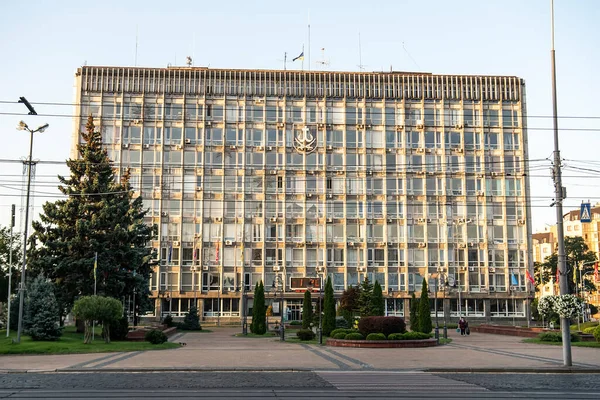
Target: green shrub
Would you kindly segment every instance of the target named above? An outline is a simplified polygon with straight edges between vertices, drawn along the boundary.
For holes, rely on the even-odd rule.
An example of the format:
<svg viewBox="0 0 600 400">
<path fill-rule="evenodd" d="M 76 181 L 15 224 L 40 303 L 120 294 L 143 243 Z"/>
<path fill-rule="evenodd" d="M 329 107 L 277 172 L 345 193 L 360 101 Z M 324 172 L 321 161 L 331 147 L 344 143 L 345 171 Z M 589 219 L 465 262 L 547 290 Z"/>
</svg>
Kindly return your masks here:
<svg viewBox="0 0 600 400">
<path fill-rule="evenodd" d="M 571 342 L 580 342 L 581 340 L 581 338 L 579 334 L 575 333 L 571 333 Z"/>
<path fill-rule="evenodd" d="M 596 326 L 593 331 L 593 335 L 597 342 L 600 342 L 600 325 L 598 326 Z"/>
<path fill-rule="evenodd" d="M 111 324 L 110 336 L 111 340 L 121 341 L 125 340 L 129 331 L 129 327 L 128 318 L 124 316 Z"/>
<path fill-rule="evenodd" d="M 545 342 L 560 342 L 562 341 L 562 337 L 561 333 L 551 332 L 545 332 L 538 335 L 538 339 Z"/>
<path fill-rule="evenodd" d="M 315 338 L 315 334 L 312 330 L 308 329 L 301 329 L 297 331 L 296 334 L 299 339 L 303 341 L 312 340 Z"/>
<path fill-rule="evenodd" d="M 407 332 L 403 334 L 402 333 L 402 338 L 399 340 L 423 340 L 431 338 L 431 335 L 426 333 L 418 332 Z"/>
<path fill-rule="evenodd" d="M 166 342 L 167 342 L 168 338 L 164 332 L 156 329 L 155 329 L 148 331 L 145 335 L 145 341 L 147 341 L 153 344 L 160 344 Z"/>
<path fill-rule="evenodd" d="M 371 316 L 369 317 L 364 317 L 359 320 L 358 329 L 362 334 L 367 336 L 371 333 L 383 333 L 386 337 L 390 334 L 395 333 L 404 333 L 406 330 L 406 326 L 404 321 L 401 317 L 383 316 Z"/>
<path fill-rule="evenodd" d="M 364 340 L 364 336 L 361 333 L 357 332 L 353 332 L 346 334 L 344 339 L 347 340 Z"/>
<path fill-rule="evenodd" d="M 191 306 L 187 314 L 185 315 L 183 323 L 177 325 L 183 330 L 197 331 L 202 329 L 200 323 L 198 312 L 198 310 L 195 306 Z"/>
<path fill-rule="evenodd" d="M 336 330 L 340 328 L 350 329 L 350 325 L 344 316 L 339 316 L 335 318 L 335 322 Z"/>
<path fill-rule="evenodd" d="M 343 332 L 340 332 L 333 335 L 334 340 L 335 339 L 346 339 L 344 338 L 348 335 L 347 334 Z"/>
<path fill-rule="evenodd" d="M 334 337 L 337 334 L 342 333 L 347 334 L 353 332 L 353 330 L 345 328 L 337 328 L 339 329 L 335 329 L 331 332 L 330 337 Z"/>
<path fill-rule="evenodd" d="M 596 328 L 596 326 L 591 326 L 593 327 L 588 327 L 583 329 L 583 333 L 586 334 L 593 334 L 593 333 Z"/>
<path fill-rule="evenodd" d="M 164 317 L 162 323 L 168 327 L 172 327 L 175 326 L 173 319 L 174 318 L 170 315 L 168 315 Z"/>
<path fill-rule="evenodd" d="M 302 325 L 302 321 L 299 321 L 296 320 L 292 321 L 288 324 L 294 326 Z"/>
<path fill-rule="evenodd" d="M 382 333 L 371 333 L 367 335 L 366 339 L 369 340 L 386 340 L 386 335 Z"/>
<path fill-rule="evenodd" d="M 447 324 L 446 325 L 447 329 L 456 329 L 458 328 L 458 324 L 456 323 L 449 323 Z"/>
</svg>

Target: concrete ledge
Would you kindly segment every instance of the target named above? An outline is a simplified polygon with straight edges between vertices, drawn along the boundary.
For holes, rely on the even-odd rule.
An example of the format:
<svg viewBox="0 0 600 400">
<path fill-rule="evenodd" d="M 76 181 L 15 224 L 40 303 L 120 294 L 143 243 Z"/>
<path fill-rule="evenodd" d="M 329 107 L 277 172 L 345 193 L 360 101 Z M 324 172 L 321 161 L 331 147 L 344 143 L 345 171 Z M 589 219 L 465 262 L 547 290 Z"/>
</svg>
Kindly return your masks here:
<svg viewBox="0 0 600 400">
<path fill-rule="evenodd" d="M 437 346 L 438 344 L 436 339 L 413 340 L 356 340 L 334 339 L 327 339 L 326 345 L 334 347 L 343 347 L 366 348 L 409 348 L 430 347 Z"/>
<path fill-rule="evenodd" d="M 483 333 L 515 336 L 533 338 L 537 337 L 541 333 L 545 330 L 538 328 L 525 328 L 509 326 L 491 325 L 487 325 L 483 324 L 478 326 L 469 326 L 470 331 L 474 332 Z"/>
</svg>

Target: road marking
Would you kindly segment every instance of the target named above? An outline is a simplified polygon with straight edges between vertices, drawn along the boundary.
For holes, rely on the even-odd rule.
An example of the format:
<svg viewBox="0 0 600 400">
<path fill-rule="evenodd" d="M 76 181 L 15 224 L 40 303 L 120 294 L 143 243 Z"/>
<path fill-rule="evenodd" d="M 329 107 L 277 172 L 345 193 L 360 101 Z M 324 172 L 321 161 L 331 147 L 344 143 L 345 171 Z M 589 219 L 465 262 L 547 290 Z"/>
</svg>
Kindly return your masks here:
<svg viewBox="0 0 600 400">
<path fill-rule="evenodd" d="M 352 369 L 351 366 L 335 358 L 331 357 L 327 354 L 319 351 L 315 348 L 312 346 L 305 344 L 300 344 L 300 346 L 326 360 L 336 365 L 341 369 L 345 369 L 349 370 Z"/>
<path fill-rule="evenodd" d="M 371 370 L 375 368 L 370 364 L 366 363 L 365 363 L 360 360 L 350 357 L 333 350 L 329 348 L 326 347 L 321 349 L 325 351 L 335 355 L 345 360 L 361 366 L 361 368 L 368 370 Z"/>
</svg>

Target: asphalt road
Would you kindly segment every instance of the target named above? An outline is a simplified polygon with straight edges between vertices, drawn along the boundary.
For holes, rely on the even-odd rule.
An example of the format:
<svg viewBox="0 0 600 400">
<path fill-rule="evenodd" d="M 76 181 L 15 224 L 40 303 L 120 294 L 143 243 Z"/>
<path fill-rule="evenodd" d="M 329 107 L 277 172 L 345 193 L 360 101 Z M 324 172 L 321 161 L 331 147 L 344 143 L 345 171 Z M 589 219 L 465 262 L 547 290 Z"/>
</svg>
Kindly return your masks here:
<svg viewBox="0 0 600 400">
<path fill-rule="evenodd" d="M 99 372 L 71 373 L 20 373 L 0 374 L 0 399 L 106 399 L 243 399 L 247 398 L 308 399 L 377 399 L 381 398 L 418 399 L 501 399 L 505 398 L 550 399 L 597 399 L 600 386 L 600 375 L 575 373 L 552 374 L 444 373 L 360 371 L 301 372 L 175 372 L 103 373 Z"/>
</svg>

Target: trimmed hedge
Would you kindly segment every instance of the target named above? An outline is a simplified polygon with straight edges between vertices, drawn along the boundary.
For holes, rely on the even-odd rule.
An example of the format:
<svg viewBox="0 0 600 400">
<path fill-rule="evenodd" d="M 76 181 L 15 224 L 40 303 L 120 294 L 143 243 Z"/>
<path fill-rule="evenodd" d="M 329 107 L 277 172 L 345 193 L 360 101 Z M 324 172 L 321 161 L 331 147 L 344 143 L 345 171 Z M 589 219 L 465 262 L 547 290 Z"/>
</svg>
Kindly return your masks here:
<svg viewBox="0 0 600 400">
<path fill-rule="evenodd" d="M 381 333 L 386 337 L 393 333 L 402 333 L 406 332 L 406 325 L 403 319 L 399 317 L 383 316 L 373 316 L 369 317 L 364 317 L 359 320 L 358 329 L 360 333 L 367 336 L 372 333 Z"/>
<path fill-rule="evenodd" d="M 419 332 L 406 332 L 402 334 L 392 334 L 388 336 L 388 340 L 420 340 L 429 339 L 431 335 Z"/>
<path fill-rule="evenodd" d="M 156 329 L 155 329 L 148 331 L 145 335 L 145 341 L 147 341 L 153 344 L 160 344 L 168 341 L 168 338 L 164 332 Z"/>
<path fill-rule="evenodd" d="M 595 327 L 592 333 L 597 342 L 600 342 L 600 325 L 596 327 Z"/>
<path fill-rule="evenodd" d="M 539 341 L 550 342 L 562 342 L 562 334 L 559 332 L 544 332 L 546 333 L 541 333 L 538 337 Z M 581 339 L 579 335 L 574 333 L 571 333 L 571 342 L 579 342 Z"/>
<path fill-rule="evenodd" d="M 335 329 L 330 333 L 330 337 L 334 337 L 337 334 L 342 333 L 346 334 L 350 333 L 355 332 L 354 330 L 345 328 L 337 328 L 339 329 Z"/>
<path fill-rule="evenodd" d="M 333 337 L 335 339 L 345 339 L 347 335 L 347 333 L 341 332 L 334 334 Z"/>
<path fill-rule="evenodd" d="M 382 333 L 371 333 L 367 335 L 366 340 L 386 340 L 386 335 Z"/>
<path fill-rule="evenodd" d="M 591 326 L 593 327 L 588 327 L 583 329 L 583 333 L 586 334 L 593 334 L 594 330 L 598 327 L 596 326 Z"/>
<path fill-rule="evenodd" d="M 345 335 L 344 339 L 347 340 L 364 340 L 364 336 L 361 333 L 357 332 L 353 332 Z"/>
<path fill-rule="evenodd" d="M 297 331 L 296 334 L 299 339 L 303 341 L 313 340 L 315 338 L 315 334 L 312 330 L 308 329 L 301 329 Z"/>
</svg>

